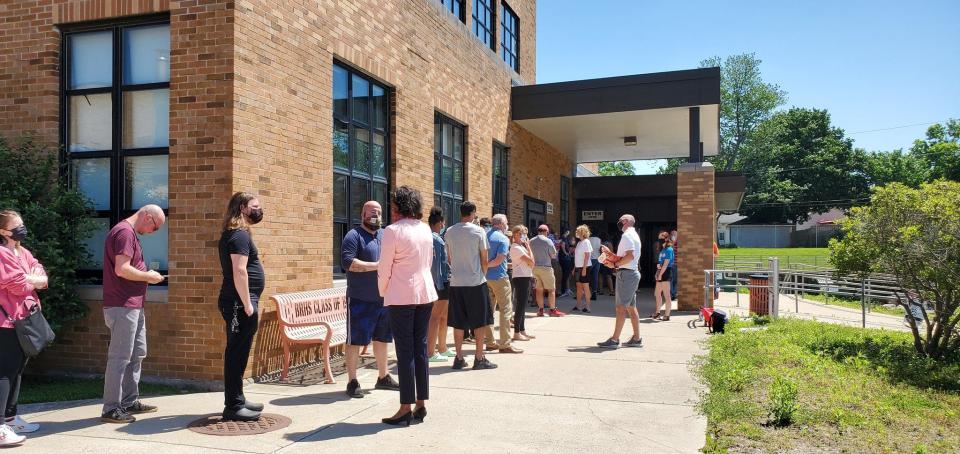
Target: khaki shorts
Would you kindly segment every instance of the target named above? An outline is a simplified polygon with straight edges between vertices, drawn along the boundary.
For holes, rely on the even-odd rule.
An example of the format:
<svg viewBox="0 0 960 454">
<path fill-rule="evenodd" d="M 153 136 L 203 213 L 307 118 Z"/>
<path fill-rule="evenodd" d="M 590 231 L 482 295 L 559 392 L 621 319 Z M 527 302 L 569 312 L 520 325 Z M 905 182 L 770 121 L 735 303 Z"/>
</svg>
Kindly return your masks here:
<svg viewBox="0 0 960 454">
<path fill-rule="evenodd" d="M 556 289 L 555 276 L 554 271 L 552 267 L 547 267 L 537 266 L 533 268 L 533 275 L 536 288 L 542 290 L 547 290 L 552 291 Z"/>
</svg>

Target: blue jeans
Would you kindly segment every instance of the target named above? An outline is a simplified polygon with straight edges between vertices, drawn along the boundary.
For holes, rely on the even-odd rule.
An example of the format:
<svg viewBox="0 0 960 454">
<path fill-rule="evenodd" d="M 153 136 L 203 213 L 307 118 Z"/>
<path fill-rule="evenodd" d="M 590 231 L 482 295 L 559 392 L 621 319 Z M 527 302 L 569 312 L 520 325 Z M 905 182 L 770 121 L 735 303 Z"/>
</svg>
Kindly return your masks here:
<svg viewBox="0 0 960 454">
<path fill-rule="evenodd" d="M 672 301 L 673 300 L 677 299 L 677 290 L 678 292 L 677 283 L 677 277 L 678 273 L 677 271 L 677 267 L 675 263 L 671 264 L 672 269 L 670 291 Z"/>
<path fill-rule="evenodd" d="M 599 286 L 600 263 L 597 259 L 592 259 L 591 262 L 590 274 L 591 284 L 591 299 L 596 299 Z"/>
</svg>

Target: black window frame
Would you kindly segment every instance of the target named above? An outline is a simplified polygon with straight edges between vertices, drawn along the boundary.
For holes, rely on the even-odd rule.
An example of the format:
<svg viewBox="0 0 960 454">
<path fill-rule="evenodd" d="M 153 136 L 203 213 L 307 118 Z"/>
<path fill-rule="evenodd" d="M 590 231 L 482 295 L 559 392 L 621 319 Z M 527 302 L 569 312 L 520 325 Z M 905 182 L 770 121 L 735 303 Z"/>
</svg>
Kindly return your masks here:
<svg viewBox="0 0 960 454">
<path fill-rule="evenodd" d="M 507 214 L 509 194 L 509 148 L 501 143 L 493 142 L 492 158 L 493 162 L 492 169 L 492 214 Z"/>
<path fill-rule="evenodd" d="M 501 56 L 507 65 L 519 73 L 520 67 L 519 55 L 520 53 L 520 24 L 518 16 L 506 2 L 501 2 L 501 9 L 502 11 L 500 23 L 501 29 L 500 40 Z M 514 45 L 510 47 L 511 42 Z"/>
<path fill-rule="evenodd" d="M 57 26 L 60 32 L 59 121 L 58 129 L 60 150 L 61 173 L 73 187 L 77 182 L 73 181 L 72 162 L 87 159 L 110 159 L 110 180 L 109 189 L 110 207 L 106 210 L 93 210 L 93 219 L 109 219 L 108 230 L 124 219 L 136 213 L 137 208 L 124 208 L 126 195 L 123 184 L 126 177 L 124 159 L 130 157 L 155 156 L 169 156 L 169 146 L 125 149 L 123 145 L 123 94 L 131 92 L 164 89 L 170 90 L 170 81 L 139 84 L 128 84 L 124 82 L 123 35 L 125 29 L 162 25 L 170 26 L 169 13 L 163 13 L 135 17 L 91 22 L 81 24 Z M 70 132 L 70 97 L 75 96 L 111 94 L 111 149 L 107 150 L 75 152 L 69 152 Z M 78 34 L 108 31 L 112 33 L 111 49 L 112 73 L 111 85 L 106 87 L 75 89 L 69 87 L 71 68 L 69 37 Z M 98 285 L 102 285 L 102 268 L 77 270 L 78 277 Z M 166 206 L 162 211 L 169 216 L 169 194 Z M 156 271 L 165 275 L 169 273 L 168 267 Z M 170 263 L 169 248 L 170 240 L 168 235 L 167 263 Z M 169 281 L 165 280 L 158 286 L 167 286 Z M 169 181 L 169 163 L 168 159 L 168 185 Z"/>
<path fill-rule="evenodd" d="M 392 186 L 391 146 L 392 140 L 391 123 L 393 119 L 392 110 L 393 87 L 372 77 L 344 62 L 335 59 L 331 75 L 331 88 L 336 91 L 335 74 L 338 68 L 345 71 L 347 75 L 347 96 L 345 113 L 340 114 L 334 105 L 331 112 L 333 120 L 331 133 L 332 173 L 332 189 L 335 198 L 337 189 L 336 184 L 338 176 L 347 178 L 344 195 L 347 213 L 345 217 L 338 213 L 335 204 L 332 211 L 333 233 L 333 271 L 335 275 L 343 275 L 347 271 L 341 269 L 341 251 L 342 239 L 351 229 L 360 224 L 361 213 L 353 209 L 356 202 L 353 198 L 353 185 L 355 180 L 368 182 L 367 195 L 361 203 L 375 199 L 375 189 L 377 184 L 384 185 L 384 198 L 380 200 L 382 207 L 381 217 L 384 225 L 390 222 L 389 196 Z M 368 161 L 369 173 L 356 169 L 356 139 L 358 130 L 367 132 L 368 136 L 369 157 Z M 345 124 L 347 129 L 347 168 L 336 165 L 334 142 L 338 124 Z M 362 79 L 367 85 L 366 104 L 367 120 L 354 118 L 355 99 L 354 94 L 354 78 Z M 376 135 L 383 135 L 384 159 L 384 176 L 374 175 L 374 162 L 373 143 Z M 375 119 L 375 100 L 373 94 L 375 86 L 384 91 L 384 116 L 382 125 L 377 125 Z"/>
<path fill-rule="evenodd" d="M 435 112 L 434 169 L 434 206 L 440 207 L 443 213 L 446 224 L 451 225 L 459 221 L 460 217 L 459 206 L 466 200 L 467 190 L 467 158 L 468 154 L 467 145 L 467 126 L 439 112 Z M 458 159 L 454 150 L 454 143 L 449 144 L 451 150 L 448 155 L 443 151 L 444 125 L 449 125 L 451 129 L 451 142 L 456 136 L 456 130 L 460 129 L 461 155 Z M 443 188 L 443 165 L 446 161 L 450 163 L 454 185 L 457 168 L 459 167 L 461 175 L 459 192 L 456 187 L 449 191 Z"/>
<path fill-rule="evenodd" d="M 560 179 L 561 186 L 560 189 L 560 232 L 565 232 L 570 230 L 569 216 L 570 214 L 570 192 L 572 188 L 572 181 L 570 177 L 561 174 Z"/>
<path fill-rule="evenodd" d="M 441 5 L 447 10 L 451 13 L 455 15 L 462 23 L 466 24 L 466 0 L 440 0 Z"/>
<path fill-rule="evenodd" d="M 473 0 L 473 8 L 472 12 L 473 26 L 473 31 L 476 37 L 494 52 L 496 50 L 495 29 L 496 19 L 494 0 Z"/>
</svg>

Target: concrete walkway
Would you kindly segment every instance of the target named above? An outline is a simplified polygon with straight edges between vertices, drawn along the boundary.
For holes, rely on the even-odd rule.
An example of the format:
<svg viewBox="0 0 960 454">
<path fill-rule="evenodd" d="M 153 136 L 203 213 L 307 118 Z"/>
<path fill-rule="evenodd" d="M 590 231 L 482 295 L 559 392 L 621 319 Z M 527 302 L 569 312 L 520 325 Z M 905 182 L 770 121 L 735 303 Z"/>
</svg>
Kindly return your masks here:
<svg viewBox="0 0 960 454">
<path fill-rule="evenodd" d="M 702 351 L 698 341 L 706 336 L 704 328 L 690 329 L 686 324 L 695 315 L 675 315 L 669 323 L 641 319 L 644 347 L 601 350 L 594 345 L 612 333 L 613 298 L 601 297 L 591 314 L 572 314 L 563 318 L 536 318 L 528 311 L 527 330 L 538 339 L 516 343 L 527 351 L 520 355 L 488 354 L 500 368 L 486 371 L 453 371 L 447 363 L 432 363 L 429 414 L 425 422 L 406 428 L 383 425 L 379 419 L 393 415 L 399 404 L 397 393 L 375 390 L 358 400 L 344 396 L 345 378 L 340 376 L 336 385 L 295 386 L 280 384 L 254 384 L 244 390 L 249 399 L 266 403 L 266 412 L 281 414 L 294 419 L 288 428 L 262 435 L 227 437 L 201 435 L 184 429 L 192 421 L 222 409 L 220 392 L 148 398 L 144 401 L 161 407 L 158 413 L 144 415 L 135 423 L 123 426 L 99 423 L 99 401 L 21 406 L 26 419 L 43 425 L 23 446 L 10 452 L 131 453 L 198 453 L 211 452 L 290 453 L 441 452 L 564 453 L 613 452 L 646 453 L 693 453 L 703 446 L 706 422 L 695 410 L 698 390 L 688 362 Z M 377 372 L 363 369 L 360 378 L 362 386 L 371 389 Z M 641 316 L 651 312 L 650 289 L 644 290 Z M 572 298 L 562 298 L 557 305 L 565 311 L 572 307 Z M 630 336 L 629 322 L 622 339 Z"/>
<path fill-rule="evenodd" d="M 791 317 L 859 327 L 864 325 L 863 311 L 845 307 L 826 304 L 794 297 L 794 295 L 780 294 L 780 317 Z M 867 311 L 865 322 L 866 328 L 876 328 L 900 331 L 910 331 L 909 327 L 905 325 L 903 316 L 896 316 Z M 715 303 L 715 307 L 723 309 L 734 315 L 745 317 L 749 312 L 749 296 L 744 294 L 739 295 L 739 306 L 737 302 L 737 294 L 730 292 L 721 292 L 720 297 Z"/>
</svg>

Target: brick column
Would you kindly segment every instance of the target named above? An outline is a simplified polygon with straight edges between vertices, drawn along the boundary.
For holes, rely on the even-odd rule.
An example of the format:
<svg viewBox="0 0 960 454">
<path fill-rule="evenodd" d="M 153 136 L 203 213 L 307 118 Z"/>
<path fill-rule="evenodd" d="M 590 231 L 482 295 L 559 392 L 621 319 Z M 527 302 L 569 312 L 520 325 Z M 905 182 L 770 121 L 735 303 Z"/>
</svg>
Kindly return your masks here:
<svg viewBox="0 0 960 454">
<path fill-rule="evenodd" d="M 677 196 L 678 252 L 678 310 L 696 310 L 703 305 L 704 269 L 713 269 L 713 258 L 712 247 L 715 235 L 715 168 L 709 163 L 684 163 L 679 169 L 677 175 Z"/>
</svg>

